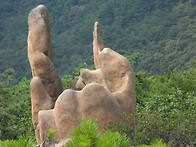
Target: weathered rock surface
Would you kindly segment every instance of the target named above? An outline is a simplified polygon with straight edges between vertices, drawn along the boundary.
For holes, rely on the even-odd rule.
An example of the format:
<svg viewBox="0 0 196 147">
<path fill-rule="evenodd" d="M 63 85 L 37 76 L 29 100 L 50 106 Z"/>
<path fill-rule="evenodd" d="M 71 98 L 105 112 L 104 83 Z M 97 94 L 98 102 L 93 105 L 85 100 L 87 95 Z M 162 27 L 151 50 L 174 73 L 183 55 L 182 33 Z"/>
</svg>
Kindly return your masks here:
<svg viewBox="0 0 196 147">
<path fill-rule="evenodd" d="M 96 22 L 94 26 L 93 39 L 93 44 L 94 62 L 96 69 L 102 69 L 105 74 L 105 78 L 109 89 L 113 94 L 114 96 L 118 101 L 121 106 L 122 110 L 128 114 L 134 114 L 136 111 L 136 100 L 135 87 L 134 74 L 129 62 L 126 58 L 114 51 L 108 48 L 105 48 L 104 42 L 101 38 L 101 31 L 98 22 Z"/>
<path fill-rule="evenodd" d="M 63 86 L 61 81 L 56 71 L 55 70 L 52 60 L 52 49 L 50 31 L 50 26 L 48 13 L 46 7 L 42 5 L 39 5 L 39 6 L 33 9 L 30 13 L 28 17 L 29 32 L 28 35 L 28 57 L 30 64 L 32 72 L 33 77 L 34 77 L 31 82 L 31 90 L 32 112 L 32 118 L 37 140 L 41 140 L 38 138 L 39 130 L 37 129 L 38 121 L 38 112 L 41 110 L 50 109 L 54 108 L 54 104 L 57 98 L 63 90 Z"/>
<path fill-rule="evenodd" d="M 35 131 L 36 139 L 39 143 L 40 141 L 40 134 L 39 136 L 40 130 L 38 126 L 38 114 L 40 110 L 48 110 L 54 108 L 54 103 L 51 98 L 46 92 L 43 86 L 42 82 L 39 77 L 34 77 L 31 81 L 31 96 L 32 112 L 32 118 L 33 124 Z"/>
<path fill-rule="evenodd" d="M 52 62 L 52 47 L 50 37 L 50 28 L 48 12 L 45 6 L 41 5 L 30 11 L 28 22 L 29 26 L 28 45 L 28 56 L 32 71 L 33 78 L 31 82 L 31 90 L 32 112 L 33 123 L 35 130 L 37 142 L 40 144 L 47 140 L 46 135 L 49 129 L 53 129 L 56 130 L 53 142 L 54 143 L 64 142 L 67 138 L 68 133 L 79 124 L 82 119 L 94 119 L 98 121 L 99 125 L 98 131 L 101 133 L 108 124 L 110 122 L 119 120 L 124 118 L 123 113 L 124 112 L 128 114 L 134 114 L 136 110 L 136 103 L 135 88 L 134 75 L 130 65 L 127 59 L 121 55 L 110 49 L 105 47 L 103 40 L 101 38 L 101 31 L 98 22 L 95 22 L 93 36 L 93 43 L 94 63 L 97 70 L 80 69 L 80 76 L 73 80 L 70 89 L 63 91 L 62 83 L 56 71 Z"/>
<path fill-rule="evenodd" d="M 98 121 L 99 125 L 99 132 L 104 131 L 104 127 L 108 125 L 109 122 L 119 120 L 124 118 L 120 105 L 110 92 L 106 90 L 103 86 L 95 83 L 87 84 L 81 91 L 75 91 L 70 89 L 66 90 L 60 95 L 55 104 L 54 109 L 50 110 L 43 110 L 39 111 L 39 126 L 41 142 L 40 143 L 46 140 L 46 134 L 49 129 L 55 129 L 56 131 L 55 136 L 56 134 L 56 142 L 60 141 L 67 137 L 68 133 L 79 124 L 82 119 L 94 119 Z"/>
<path fill-rule="evenodd" d="M 39 5 L 31 11 L 28 17 L 29 32 L 28 35 L 28 56 L 32 72 L 33 77 L 39 77 L 41 80 L 44 87 L 44 88 L 49 95 L 52 99 L 55 102 L 57 98 L 63 90 L 62 82 L 61 81 L 55 69 L 52 60 L 53 62 L 52 47 L 51 42 L 50 27 L 49 16 L 46 7 L 43 5 Z"/>
</svg>

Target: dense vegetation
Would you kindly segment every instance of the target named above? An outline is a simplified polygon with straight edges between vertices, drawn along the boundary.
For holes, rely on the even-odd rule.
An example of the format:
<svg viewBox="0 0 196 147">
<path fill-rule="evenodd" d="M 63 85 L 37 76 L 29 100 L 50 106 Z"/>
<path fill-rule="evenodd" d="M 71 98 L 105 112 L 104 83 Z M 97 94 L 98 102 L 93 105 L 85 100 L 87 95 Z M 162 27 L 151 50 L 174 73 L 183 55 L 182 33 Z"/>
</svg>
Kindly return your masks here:
<svg viewBox="0 0 196 147">
<path fill-rule="evenodd" d="M 72 138 L 66 143 L 66 147 L 127 147 L 131 146 L 131 142 L 127 136 L 126 135 L 126 134 L 121 135 L 119 132 L 115 132 L 108 130 L 102 134 L 98 134 L 97 129 L 98 129 L 98 125 L 96 121 L 90 120 L 82 120 L 79 126 L 77 127 L 71 132 L 69 137 Z M 30 138 L 28 139 L 24 137 L 19 137 L 19 139 L 17 140 L 8 140 L 0 142 L 0 147 L 33 147 L 37 144 L 36 143 L 33 139 Z M 163 140 L 155 140 L 150 143 L 150 145 L 137 145 L 137 147 L 166 147 L 168 146 L 161 141 Z M 55 130 L 50 129 L 47 135 L 47 140 L 52 143 L 54 132 L 55 134 Z M 51 146 L 49 142 L 47 145 L 45 143 L 45 146 Z"/>
<path fill-rule="evenodd" d="M 95 21 L 99 21 L 101 25 L 103 36 L 107 46 L 115 50 L 121 54 L 129 56 L 134 53 L 139 53 L 140 55 L 137 63 L 134 67 L 134 71 L 147 71 L 148 75 L 157 74 L 162 74 L 167 71 L 169 66 L 179 69 L 183 69 L 185 64 L 196 54 L 196 26 L 196 1 L 192 0 L 147 0 L 101 0 L 97 1 L 93 0 L 55 0 L 51 1 L 45 0 L 19 0 L 1 0 L 0 11 L 0 73 L 11 67 L 15 70 L 15 79 L 11 82 L 16 83 L 25 75 L 29 79 L 31 75 L 27 57 L 27 45 L 26 41 L 28 32 L 27 19 L 30 10 L 39 4 L 44 4 L 48 9 L 51 20 L 52 41 L 54 50 L 54 63 L 58 72 L 62 76 L 72 72 L 79 63 L 86 63 L 90 66 L 93 62 L 92 53 L 92 37 L 93 25 Z"/>
<path fill-rule="evenodd" d="M 1 142 L 0 140 L 0 147 L 35 147 L 36 145 L 36 143 L 34 139 L 30 138 L 26 138 L 21 136 L 18 140 L 9 140 L 3 141 Z"/>
<path fill-rule="evenodd" d="M 96 121 L 90 120 L 82 120 L 80 124 L 80 126 L 76 127 L 70 134 L 70 138 L 73 138 L 65 145 L 68 147 L 110 147 L 131 147 L 132 145 L 131 140 L 125 135 L 127 134 L 120 134 L 119 132 L 115 132 L 110 130 L 106 130 L 103 134 L 98 134 L 97 129 L 98 129 L 98 125 Z M 168 146 L 161 141 L 155 140 L 156 141 L 151 141 L 150 146 L 153 147 L 166 147 Z M 137 145 L 137 147 L 148 147 L 148 145 Z"/>
<path fill-rule="evenodd" d="M 9 84 L 13 74 L 13 69 L 9 69 L 4 72 L 4 73 L 0 75 L 2 80 L 2 82 L 0 82 L 0 140 L 11 139 L 16 139 L 17 137 L 18 136 L 23 134 L 28 135 L 34 135 L 34 131 L 32 126 L 31 111 L 31 107 L 30 86 L 30 80 L 28 80 L 24 77 L 18 84 L 14 86 L 10 86 L 10 84 Z"/>
<path fill-rule="evenodd" d="M 149 144 L 156 139 L 161 140 L 165 143 L 172 146 L 178 146 L 195 145 L 196 131 L 196 81 L 196 58 L 193 58 L 187 65 L 187 70 L 178 72 L 174 69 L 170 68 L 168 72 L 162 75 L 148 76 L 146 72 L 138 72 L 135 74 L 136 80 L 137 108 L 137 112 L 135 116 L 127 116 L 127 119 L 134 118 L 136 122 L 136 131 L 134 132 L 132 127 L 128 126 L 122 121 L 116 123 L 112 123 L 105 129 L 112 131 L 117 131 L 123 136 L 129 137 L 131 145 Z M 27 138 L 34 136 L 31 119 L 30 89 L 29 84 L 30 80 L 24 78 L 16 85 L 10 85 L 10 82 L 13 77 L 13 69 L 9 69 L 1 74 L 2 81 L 0 83 L 0 140 L 12 139 L 16 139 L 23 134 Z M 65 75 L 63 81 L 66 88 L 67 88 L 72 78 L 77 75 L 80 67 L 86 67 L 86 64 L 81 64 L 79 68 L 76 68 L 75 72 L 71 75 Z"/>
</svg>

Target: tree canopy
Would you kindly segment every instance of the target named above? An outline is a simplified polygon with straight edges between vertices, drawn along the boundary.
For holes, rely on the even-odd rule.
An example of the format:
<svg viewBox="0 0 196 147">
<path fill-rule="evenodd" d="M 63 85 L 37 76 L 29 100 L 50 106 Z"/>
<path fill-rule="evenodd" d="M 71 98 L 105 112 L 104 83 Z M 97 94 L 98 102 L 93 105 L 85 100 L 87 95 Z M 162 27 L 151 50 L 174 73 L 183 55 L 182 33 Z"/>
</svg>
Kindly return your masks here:
<svg viewBox="0 0 196 147">
<path fill-rule="evenodd" d="M 101 0 L 97 1 L 93 0 L 57 0 L 49 1 L 45 0 L 29 1 L 22 0 L 18 1 L 14 0 L 2 0 L 0 7 L 0 73 L 9 68 L 13 68 L 16 74 L 15 83 L 19 81 L 24 76 L 31 77 L 30 68 L 27 57 L 27 37 L 28 33 L 27 18 L 30 10 L 40 4 L 44 4 L 48 8 L 51 24 L 52 41 L 54 52 L 54 63 L 57 70 L 61 77 L 66 74 L 70 73 L 81 63 L 93 64 L 92 49 L 92 34 L 94 22 L 99 21 L 101 25 L 103 38 L 107 46 L 113 49 L 123 55 L 130 56 L 134 53 L 139 53 L 137 64 L 134 65 L 134 71 L 147 71 L 149 75 L 156 74 L 163 74 L 169 67 L 176 68 L 181 70 L 190 59 L 196 55 L 196 7 L 196 2 L 192 0 L 164 0 L 166 1 L 158 0 L 126 0 L 122 1 L 118 0 Z"/>
</svg>

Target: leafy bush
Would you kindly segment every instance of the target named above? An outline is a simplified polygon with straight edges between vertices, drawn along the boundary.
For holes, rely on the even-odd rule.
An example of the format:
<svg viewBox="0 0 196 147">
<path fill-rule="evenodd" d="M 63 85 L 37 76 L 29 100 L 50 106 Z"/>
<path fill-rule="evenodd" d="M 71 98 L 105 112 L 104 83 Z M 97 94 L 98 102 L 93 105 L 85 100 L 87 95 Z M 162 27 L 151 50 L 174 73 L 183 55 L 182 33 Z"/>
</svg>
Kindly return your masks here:
<svg viewBox="0 0 196 147">
<path fill-rule="evenodd" d="M 98 135 L 97 131 L 98 125 L 95 121 L 91 120 L 82 120 L 80 124 L 81 125 L 77 127 L 73 130 L 74 131 L 70 133 L 70 136 L 71 140 L 65 145 L 69 147 L 88 146 L 95 146 L 96 142 L 98 139 Z"/>
<path fill-rule="evenodd" d="M 76 127 L 70 135 L 71 140 L 66 144 L 66 146 L 71 147 L 91 146 L 91 147 L 95 146 L 99 147 L 106 146 L 126 146 L 130 145 L 130 142 L 126 135 L 121 135 L 121 134 L 117 132 L 113 132 L 109 130 L 106 131 L 103 135 L 99 135 L 97 132 L 98 125 L 96 121 L 90 120 L 82 120 L 80 124 L 80 126 Z"/>
<path fill-rule="evenodd" d="M 162 74 L 164 70 L 166 72 L 169 65 L 173 67 L 183 68 L 184 64 L 193 56 L 196 55 L 195 49 L 196 43 L 196 36 L 195 30 L 196 22 L 195 18 L 196 4 L 194 0 L 152 0 L 148 1 L 144 0 L 114 0 L 116 1 L 106 0 L 93 1 L 85 0 L 78 1 L 64 0 L 59 0 L 49 1 L 43 0 L 39 1 L 32 0 L 8 1 L 4 0 L 1 4 L 0 14 L 2 14 L 1 18 L 0 37 L 0 58 L 0 72 L 2 72 L 9 67 L 14 67 L 16 74 L 15 83 L 17 83 L 24 75 L 29 77 L 31 76 L 30 67 L 28 64 L 26 56 L 26 43 L 28 27 L 26 23 L 29 12 L 32 8 L 41 3 L 45 5 L 48 8 L 51 20 L 51 30 L 54 52 L 54 62 L 58 73 L 62 76 L 66 73 L 70 73 L 79 63 L 86 62 L 90 64 L 93 64 L 92 51 L 92 40 L 93 22 L 98 21 L 101 23 L 102 35 L 108 47 L 110 47 L 123 55 L 130 55 L 134 52 L 139 52 L 141 56 L 138 63 L 134 69 L 138 71 L 143 70 L 150 72 L 152 74 L 157 73 Z M 98 8 L 94 6 L 100 6 Z"/>
<path fill-rule="evenodd" d="M 116 147 L 114 146 L 122 147 L 126 147 L 131 146 L 131 144 L 129 138 L 124 134 L 125 135 L 121 135 L 121 134 L 117 132 L 113 132 L 109 130 L 107 130 L 103 135 L 102 134 L 96 144 L 97 147 L 114 147 L 112 146 Z"/>
<path fill-rule="evenodd" d="M 150 145 L 143 145 L 145 144 L 141 145 L 136 146 L 138 147 L 169 147 L 165 144 L 164 144 L 162 140 L 153 140 L 155 141 L 151 141 Z"/>
<path fill-rule="evenodd" d="M 133 121 L 131 120 L 135 119 L 135 115 L 131 115 L 129 116 L 124 113 L 125 119 L 119 120 L 120 121 L 110 122 L 105 128 L 105 130 L 109 130 L 113 132 L 117 132 L 121 134 L 122 135 L 126 135 L 128 137 L 133 138 L 135 131 L 135 126 L 132 126 L 127 123 L 128 122 Z"/>
<path fill-rule="evenodd" d="M 119 132 L 110 130 L 106 130 L 103 134 L 98 134 L 97 131 L 98 125 L 96 121 L 90 120 L 82 120 L 80 124 L 80 126 L 76 127 L 70 134 L 70 140 L 66 145 L 66 146 L 71 147 L 130 147 L 134 145 L 140 147 L 144 147 L 149 145 L 139 145 L 139 143 L 135 144 L 133 139 L 128 138 L 126 134 L 120 134 Z M 159 147 L 159 146 L 163 147 L 167 147 L 167 145 L 162 142 L 164 141 L 156 139 L 152 139 L 149 144 L 153 147 Z"/>
<path fill-rule="evenodd" d="M 9 140 L 3 141 L 1 142 L 0 140 L 0 146 L 3 147 L 32 147 L 36 145 L 35 140 L 31 138 L 26 139 L 26 138 L 21 136 L 18 140 Z"/>
<path fill-rule="evenodd" d="M 188 112 L 179 111 L 178 113 L 172 113 L 166 117 L 165 117 L 159 113 L 161 112 L 141 110 L 137 115 L 137 120 L 136 131 L 134 139 L 134 145 L 145 144 L 149 144 L 151 140 L 157 139 L 161 139 L 167 144 L 173 146 L 181 146 L 191 145 L 195 140 L 196 135 L 195 134 L 196 129 L 195 126 L 196 119 L 195 115 L 191 114 Z"/>
<path fill-rule="evenodd" d="M 14 73 L 13 72 L 7 72 L 11 70 L 9 69 L 2 74 L 1 75 L 2 79 L 0 83 L 0 138 L 1 140 L 10 139 L 15 139 L 22 134 L 24 134 L 30 136 L 34 135 L 31 116 L 31 107 L 30 88 L 30 81 L 28 80 L 24 77 L 18 84 L 19 85 L 10 85 L 11 80 L 10 77 L 12 77 Z"/>
<path fill-rule="evenodd" d="M 47 135 L 47 137 L 48 141 L 52 141 L 53 137 L 54 139 L 54 135 L 56 131 L 57 130 L 49 129 Z"/>
<path fill-rule="evenodd" d="M 185 71 L 178 72 L 170 68 L 168 72 L 162 75 L 158 75 L 149 77 L 146 76 L 146 73 L 140 72 L 136 74 L 136 91 L 138 103 L 137 102 L 136 125 L 136 131 L 134 139 L 134 145 L 143 144 L 150 144 L 150 141 L 155 139 L 161 139 L 169 145 L 174 146 L 178 146 L 195 145 L 196 131 L 196 112 L 195 114 L 196 106 L 196 69 L 193 65 L 191 68 Z"/>
</svg>

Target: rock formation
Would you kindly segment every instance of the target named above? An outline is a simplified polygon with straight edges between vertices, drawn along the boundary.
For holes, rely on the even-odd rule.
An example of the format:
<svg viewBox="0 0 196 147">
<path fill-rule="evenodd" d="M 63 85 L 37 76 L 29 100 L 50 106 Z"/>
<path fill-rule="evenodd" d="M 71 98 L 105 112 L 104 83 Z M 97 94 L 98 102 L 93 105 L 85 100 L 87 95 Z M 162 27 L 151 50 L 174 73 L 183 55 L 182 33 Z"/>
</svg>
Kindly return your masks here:
<svg viewBox="0 0 196 147">
<path fill-rule="evenodd" d="M 55 104 L 54 109 L 50 110 L 41 110 L 38 117 L 40 130 L 40 141 L 39 143 L 43 142 L 46 138 L 47 131 L 50 129 L 55 129 L 56 131 L 55 136 L 56 140 L 54 141 L 58 142 L 66 138 L 69 132 L 79 124 L 81 119 L 96 119 L 99 123 L 99 132 L 103 131 L 105 126 L 111 121 L 116 121 L 123 118 L 123 114 L 121 108 L 119 104 L 110 92 L 106 90 L 103 86 L 95 83 L 87 84 L 81 91 L 75 91 L 70 89 L 66 90 L 60 95 Z"/>
<path fill-rule="evenodd" d="M 62 83 L 56 71 L 55 70 L 53 63 L 51 39 L 50 31 L 50 27 L 49 16 L 46 7 L 42 5 L 39 5 L 39 6 L 32 10 L 29 15 L 28 20 L 29 29 L 28 40 L 28 56 L 32 72 L 33 77 L 39 77 L 41 80 L 44 87 L 46 91 L 52 99 L 55 102 L 60 93 L 64 90 L 63 89 Z"/>
<path fill-rule="evenodd" d="M 136 109 L 136 100 L 135 87 L 134 74 L 129 62 L 125 57 L 110 49 L 105 47 L 103 40 L 101 38 L 101 31 L 98 22 L 96 22 L 94 26 L 93 39 L 93 46 L 94 62 L 96 69 L 102 69 L 105 74 L 106 81 L 108 85 L 109 90 L 113 93 L 114 96 L 118 101 L 121 106 L 122 110 L 128 114 L 132 114 L 135 113 Z"/>
<path fill-rule="evenodd" d="M 48 13 L 46 7 L 42 5 L 39 5 L 39 6 L 33 9 L 30 13 L 28 19 L 29 30 L 28 37 L 28 57 L 32 71 L 33 79 L 31 82 L 31 89 L 32 111 L 32 116 L 34 128 L 36 133 L 36 137 L 38 137 L 39 131 L 37 128 L 38 122 L 38 112 L 43 109 L 50 109 L 54 108 L 54 105 L 57 98 L 61 93 L 63 90 L 63 86 L 61 81 L 56 71 L 55 70 L 52 60 L 52 50 L 50 30 L 50 26 Z M 36 139 L 39 140 L 39 138 Z"/>
<path fill-rule="evenodd" d="M 56 130 L 53 141 L 57 143 L 61 142 L 67 139 L 69 132 L 78 125 L 82 119 L 96 119 L 99 124 L 98 132 L 102 133 L 110 121 L 116 121 L 124 118 L 123 113 L 124 112 L 128 114 L 134 114 L 136 110 L 136 103 L 135 90 L 134 75 L 130 65 L 127 59 L 121 55 L 110 49 L 105 47 L 103 40 L 101 38 L 101 31 L 98 22 L 95 22 L 93 36 L 93 45 L 94 63 L 97 70 L 80 69 L 80 76 L 72 81 L 71 88 L 64 91 L 61 80 L 55 70 L 52 60 L 52 47 L 50 37 L 50 29 L 49 18 L 47 10 L 42 4 L 31 11 L 28 18 L 29 31 L 28 40 L 28 56 L 32 71 L 33 78 L 31 82 L 31 89 L 32 111 L 33 124 L 35 129 L 37 142 L 40 144 L 46 140 L 46 135 L 49 129 L 53 129 Z"/>
</svg>

